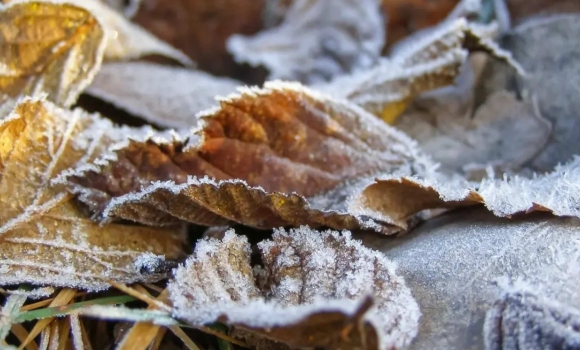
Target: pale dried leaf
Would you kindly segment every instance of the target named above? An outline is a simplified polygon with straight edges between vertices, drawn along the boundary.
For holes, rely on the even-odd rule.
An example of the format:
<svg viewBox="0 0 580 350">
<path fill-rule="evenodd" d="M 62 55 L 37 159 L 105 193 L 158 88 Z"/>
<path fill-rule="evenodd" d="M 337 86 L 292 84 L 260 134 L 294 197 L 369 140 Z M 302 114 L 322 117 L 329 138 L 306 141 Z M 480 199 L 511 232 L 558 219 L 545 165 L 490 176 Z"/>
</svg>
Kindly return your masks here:
<svg viewBox="0 0 580 350">
<path fill-rule="evenodd" d="M 223 240 L 207 239 L 198 242 L 194 254 L 175 273 L 175 279 L 168 285 L 176 316 L 195 325 L 209 324 L 218 321 L 255 335 L 294 347 L 394 349 L 407 347 L 415 335 L 420 313 L 404 281 L 395 274 L 394 266 L 383 255 L 364 247 L 346 231 L 341 234 L 333 231 L 317 232 L 305 227 L 289 231 L 275 230 L 272 240 L 259 243 L 263 266 L 252 267 L 250 263 L 250 247 L 245 236 L 237 236 L 232 230 L 227 233 Z"/>
<path fill-rule="evenodd" d="M 149 122 L 163 127 L 182 128 L 192 128 L 197 126 L 197 113 L 201 111 L 217 105 L 216 96 L 225 96 L 236 91 L 236 87 L 244 84 L 231 79 L 214 77 L 203 72 L 142 62 L 132 62 L 130 63 L 112 63 L 104 64 L 92 83 L 85 92 L 125 110 L 133 115 L 143 118 Z"/>
<path fill-rule="evenodd" d="M 122 15 L 111 8 L 100 0 L 55 0 L 57 1 L 69 2 L 85 8 L 91 11 L 101 24 L 107 35 L 107 42 L 104 53 L 104 60 L 128 60 L 135 59 L 150 55 L 161 55 L 172 59 L 184 65 L 189 66 L 193 64 L 191 60 L 183 53 L 167 44 L 136 24 L 132 23 Z M 44 0 L 54 2 L 54 0 Z"/>
<path fill-rule="evenodd" d="M 380 172 L 400 176 L 430 174 L 434 165 L 417 150 L 414 142 L 356 106 L 318 94 L 297 84 L 275 82 L 267 84 L 265 89 L 243 89 L 241 95 L 223 99 L 220 108 L 205 112 L 201 117 L 201 129 L 187 140 L 135 139 L 120 147 L 106 160 L 69 174 L 68 180 L 75 184 L 72 188 L 91 209 L 106 216 L 122 218 L 155 225 L 166 224 L 182 220 L 209 226 L 218 226 L 236 222 L 260 228 L 307 224 L 313 227 L 329 227 L 337 229 L 373 229 L 386 233 L 406 227 L 406 223 L 397 223 L 397 227 L 360 216 L 349 208 L 350 198 L 354 196 Z"/>
<path fill-rule="evenodd" d="M 52 180 L 64 170 L 89 162 L 102 155 L 113 142 L 132 130 L 116 128 L 108 121 L 80 110 L 66 111 L 58 108 L 51 103 L 41 100 L 25 99 L 0 125 L 1 144 L 0 150 L 0 285 L 24 283 L 92 289 L 101 289 L 107 287 L 106 279 L 114 279 L 121 283 L 126 283 L 157 278 L 157 275 L 143 275 L 133 263 L 144 252 L 165 256 L 169 259 L 176 259 L 182 255 L 181 228 L 171 228 L 164 230 L 128 225 L 99 225 L 90 220 L 62 185 L 52 184 Z"/>
<path fill-rule="evenodd" d="M 238 62 L 246 62 L 254 66 L 262 65 L 270 70 L 269 79 L 295 80 L 307 83 L 327 81 L 336 76 L 367 68 L 376 62 L 380 55 L 385 39 L 383 19 L 379 8 L 381 3 L 376 0 L 295 0 L 290 5 L 281 24 L 277 27 L 268 29 L 250 37 L 234 35 L 227 41 L 228 48 Z"/>
<path fill-rule="evenodd" d="M 527 72 L 527 77 L 514 76 L 522 96 L 536 96 L 541 114 L 553 124 L 553 131 L 548 144 L 528 165 L 532 169 L 541 172 L 550 170 L 559 163 L 567 162 L 580 151 L 580 142 L 576 132 L 580 127 L 580 120 L 577 115 L 580 107 L 580 73 L 580 64 L 578 60 L 568 58 L 580 56 L 580 39 L 577 34 L 580 29 L 580 15 L 565 15 L 531 20 L 514 29 L 502 42 L 505 47 L 513 52 L 514 58 L 519 61 Z"/>
<path fill-rule="evenodd" d="M 71 106 L 82 91 L 90 82 L 100 66 L 105 45 L 105 35 L 101 26 L 89 11 L 69 4 L 32 1 L 16 1 L 0 8 L 0 45 L 3 53 L 0 58 L 0 102 L 42 92 L 48 93 L 48 99 L 60 105 Z"/>
<path fill-rule="evenodd" d="M 504 294 L 487 313 L 484 326 L 484 341 L 486 350 L 545 349 L 571 349 L 580 348 L 580 311 L 574 308 L 528 290 L 512 290 Z"/>
<path fill-rule="evenodd" d="M 411 349 L 459 349 L 474 350 L 483 348 L 483 326 L 486 311 L 492 306 L 501 292 L 506 289 L 503 285 L 507 282 L 518 286 L 524 283 L 535 291 L 572 308 L 580 309 L 580 220 L 573 218 L 558 218 L 547 215 L 534 215 L 522 220 L 497 218 L 481 208 L 476 210 L 461 210 L 428 221 L 406 236 L 395 239 L 386 239 L 376 235 L 369 235 L 364 239 L 365 243 L 383 252 L 397 264 L 398 268 L 420 305 L 423 315 L 418 337 L 412 344 Z M 501 289 L 495 282 L 500 282 Z"/>
<path fill-rule="evenodd" d="M 514 61 L 508 52 L 498 47 L 492 40 L 496 27 L 492 25 L 478 25 L 468 22 L 463 18 L 443 23 L 415 41 L 399 48 L 397 52 L 390 58 L 384 58 L 376 65 L 369 69 L 353 74 L 339 77 L 327 84 L 318 86 L 319 89 L 338 97 L 346 98 L 377 114 L 391 104 L 407 101 L 423 92 L 452 84 L 459 73 L 462 66 L 467 58 L 469 51 L 478 50 L 487 52 L 498 59 L 506 61 L 516 68 L 519 72 L 523 72 L 519 64 Z"/>
<path fill-rule="evenodd" d="M 452 91 L 417 100 L 413 103 L 412 107 L 399 118 L 395 126 L 418 141 L 419 145 L 435 160 L 441 164 L 441 170 L 447 173 L 460 172 L 473 180 L 480 179 L 486 167 L 491 166 L 504 172 L 518 172 L 541 151 L 549 141 L 552 129 L 551 124 L 540 115 L 533 101 L 519 100 L 511 92 L 500 90 L 491 94 L 481 106 L 471 115 L 473 102 L 471 98 L 467 100 L 458 92 Z"/>
</svg>

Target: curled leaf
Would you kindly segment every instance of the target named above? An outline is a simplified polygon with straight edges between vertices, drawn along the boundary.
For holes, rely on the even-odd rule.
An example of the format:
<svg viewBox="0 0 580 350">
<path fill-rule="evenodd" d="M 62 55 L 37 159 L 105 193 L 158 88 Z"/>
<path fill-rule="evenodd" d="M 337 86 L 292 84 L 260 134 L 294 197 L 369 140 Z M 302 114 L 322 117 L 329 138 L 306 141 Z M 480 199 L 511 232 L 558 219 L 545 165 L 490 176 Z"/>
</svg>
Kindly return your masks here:
<svg viewBox="0 0 580 350">
<path fill-rule="evenodd" d="M 254 339 L 287 344 L 287 348 L 314 347 L 352 349 L 397 349 L 406 347 L 414 337 L 420 313 L 404 281 L 395 274 L 394 266 L 382 255 L 366 248 L 351 238 L 348 232 L 317 232 L 304 227 L 292 231 L 276 230 L 271 240 L 259 243 L 263 266 L 251 268 L 250 259 L 250 247 L 245 236 L 237 236 L 230 230 L 221 241 L 213 239 L 200 241 L 193 255 L 175 271 L 175 278 L 168 287 L 174 307 L 174 315 L 195 325 L 209 324 L 218 321 L 234 327 L 239 331 L 253 335 Z"/>
<path fill-rule="evenodd" d="M 580 180 L 580 158 L 576 157 L 573 161 L 562 166 L 557 166 L 553 172 L 529 178 L 516 176 L 500 179 L 486 178 L 478 184 L 470 183 L 461 179 L 454 179 L 450 181 L 442 181 L 431 178 L 383 178 L 366 187 L 358 198 L 359 205 L 377 216 L 381 213 L 388 213 L 396 217 L 394 213 L 400 213 L 400 219 L 408 217 L 414 213 L 427 209 L 466 206 L 482 203 L 497 216 L 506 217 L 538 211 L 547 212 L 560 216 L 571 216 L 580 217 L 580 195 L 577 189 L 577 185 Z"/>
<path fill-rule="evenodd" d="M 197 113 L 217 104 L 215 97 L 227 95 L 235 91 L 242 83 L 230 79 L 214 77 L 203 72 L 142 62 L 129 62 L 125 63 L 108 63 L 104 64 L 92 83 L 85 92 L 99 98 L 157 125 L 176 128 L 193 128 L 197 126 Z"/>
<path fill-rule="evenodd" d="M 390 105 L 408 101 L 421 93 L 452 84 L 460 73 L 460 69 L 465 62 L 469 52 L 475 50 L 484 51 L 501 60 L 506 61 L 516 68 L 519 72 L 523 72 L 519 64 L 515 62 L 508 52 L 498 47 L 492 40 L 496 28 L 491 25 L 478 25 L 467 22 L 463 17 L 456 20 L 445 22 L 428 33 L 402 47 L 388 59 L 383 59 L 376 65 L 369 69 L 353 74 L 339 77 L 325 85 L 317 86 L 323 91 L 338 97 L 345 98 L 375 113 L 379 113 Z"/>
<path fill-rule="evenodd" d="M 201 118 L 201 129 L 188 140 L 135 139 L 120 147 L 103 162 L 69 174 L 69 180 L 77 185 L 72 188 L 95 212 L 150 224 L 166 224 L 179 219 L 205 225 L 223 225 L 232 221 L 261 228 L 306 224 L 316 227 L 326 226 L 337 229 L 371 228 L 384 232 L 393 231 L 389 221 L 378 223 L 358 215 L 356 207 L 349 207 L 350 199 L 378 173 L 399 174 L 425 174 L 434 166 L 416 149 L 412 141 L 354 105 L 318 94 L 297 84 L 268 83 L 265 89 L 245 89 L 241 95 L 221 100 L 220 108 L 208 111 Z M 214 179 L 203 179 L 204 175 Z"/>
<path fill-rule="evenodd" d="M 290 5 L 281 24 L 277 27 L 265 30 L 251 37 L 233 35 L 228 42 L 228 48 L 238 62 L 246 62 L 254 66 L 262 65 L 270 70 L 269 79 L 297 80 L 306 83 L 326 81 L 340 74 L 349 73 L 369 67 L 378 59 L 385 40 L 383 21 L 377 0 L 342 1 L 332 0 L 294 0 Z"/>
<path fill-rule="evenodd" d="M 20 1 L 10 3 L 0 9 L 0 45 L 3 53 L 0 58 L 0 102 L 4 103 L 8 100 L 43 92 L 48 93 L 48 99 L 59 105 L 69 106 L 74 103 L 81 92 L 90 82 L 100 66 L 105 45 L 105 36 L 102 27 L 90 11 L 70 4 L 35 1 Z"/>
<path fill-rule="evenodd" d="M 62 185 L 51 183 L 62 171 L 91 161 L 98 157 L 127 130 L 114 128 L 111 123 L 96 116 L 89 115 L 80 110 L 64 111 L 46 101 L 26 99 L 18 104 L 14 111 L 0 124 L 0 242 L 0 285 L 27 283 L 56 286 L 69 286 L 86 289 L 104 289 L 108 278 L 127 283 L 157 279 L 160 275 L 142 273 L 138 262 L 143 253 L 161 255 L 168 259 L 178 259 L 182 253 L 182 233 L 180 228 L 158 229 L 125 225 L 99 225 L 90 220 Z"/>
</svg>

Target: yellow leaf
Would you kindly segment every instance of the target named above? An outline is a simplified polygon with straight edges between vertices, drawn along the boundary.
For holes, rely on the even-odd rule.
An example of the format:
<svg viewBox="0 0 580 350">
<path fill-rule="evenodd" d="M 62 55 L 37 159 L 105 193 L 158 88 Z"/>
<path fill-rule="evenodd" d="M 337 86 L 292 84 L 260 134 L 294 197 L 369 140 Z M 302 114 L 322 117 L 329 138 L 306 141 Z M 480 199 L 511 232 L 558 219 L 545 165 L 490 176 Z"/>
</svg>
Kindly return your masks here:
<svg viewBox="0 0 580 350">
<path fill-rule="evenodd" d="M 103 30 L 90 11 L 72 5 L 42 2 L 13 2 L 0 10 L 0 48 L 2 52 L 0 56 L 0 102 L 40 92 L 48 93 L 48 99 L 61 106 L 71 106 L 81 92 L 90 82 L 100 66 L 105 43 L 105 36 Z"/>
<path fill-rule="evenodd" d="M 46 101 L 25 99 L 0 125 L 0 284 L 15 284 L 27 282 L 55 286 L 68 286 L 83 289 L 101 289 L 107 287 L 106 279 L 113 279 L 120 283 L 129 283 L 154 279 L 159 277 L 143 273 L 138 261 L 152 263 L 156 255 L 165 255 L 169 260 L 181 257 L 181 228 L 156 229 L 137 226 L 117 225 L 100 225 L 90 220 L 61 184 L 52 183 L 58 174 L 72 166 L 83 164 L 102 154 L 107 147 L 129 129 L 115 129 L 110 122 L 79 110 L 65 111 Z"/>
</svg>

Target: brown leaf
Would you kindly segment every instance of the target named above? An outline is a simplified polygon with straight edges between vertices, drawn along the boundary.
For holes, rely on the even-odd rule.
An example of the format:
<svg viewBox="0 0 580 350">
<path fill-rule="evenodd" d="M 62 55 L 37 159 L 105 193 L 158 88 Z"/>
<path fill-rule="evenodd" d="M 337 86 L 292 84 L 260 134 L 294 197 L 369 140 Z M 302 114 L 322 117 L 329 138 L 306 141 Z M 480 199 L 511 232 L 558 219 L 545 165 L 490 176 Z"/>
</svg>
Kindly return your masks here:
<svg viewBox="0 0 580 350">
<path fill-rule="evenodd" d="M 316 227 L 326 226 L 338 229 L 371 228 L 388 233 L 394 227 L 378 224 L 368 218 L 358 217 L 356 208 L 349 207 L 350 199 L 378 173 L 407 174 L 426 174 L 433 165 L 416 150 L 412 141 L 356 106 L 318 94 L 297 84 L 277 83 L 267 83 L 266 89 L 244 89 L 241 95 L 221 100 L 221 108 L 208 111 L 202 118 L 200 130 L 187 140 L 134 139 L 107 158 L 113 161 L 71 175 L 70 179 L 78 185 L 73 188 L 93 210 L 106 216 L 119 217 L 149 224 L 165 224 L 175 222 L 176 218 L 209 226 L 224 225 L 233 221 L 260 228 L 307 224 Z"/>
<path fill-rule="evenodd" d="M 244 84 L 235 80 L 214 77 L 203 72 L 142 62 L 129 62 L 125 63 L 107 63 L 103 65 L 92 83 L 85 92 L 101 99 L 159 126 L 179 128 L 192 128 L 197 126 L 197 113 L 201 111 L 217 105 L 216 96 L 224 96 L 236 91 L 236 87 Z"/>
<path fill-rule="evenodd" d="M 470 183 L 461 179 L 448 180 L 443 182 L 435 178 L 386 178 L 380 179 L 365 188 L 355 202 L 380 220 L 380 213 L 386 213 L 393 219 L 404 219 L 417 212 L 427 209 L 466 206 L 482 203 L 497 216 L 506 217 L 533 212 L 549 212 L 555 215 L 580 217 L 580 195 L 576 188 L 580 177 L 580 158 L 576 156 L 573 161 L 561 166 L 556 167 L 553 172 L 530 178 L 516 177 L 499 179 L 487 178 L 478 184 Z"/>
<path fill-rule="evenodd" d="M 0 45 L 3 53 L 0 58 L 0 102 L 4 103 L 8 100 L 36 93 L 41 91 L 47 93 L 50 100 L 60 105 L 69 106 L 75 102 L 79 94 L 89 83 L 100 66 L 105 43 L 105 36 L 101 26 L 89 11 L 73 5 L 31 1 L 11 3 L 0 9 Z"/>
<path fill-rule="evenodd" d="M 53 183 L 55 178 L 66 169 L 82 165 L 100 156 L 109 145 L 130 130 L 113 128 L 110 122 L 87 114 L 80 110 L 64 111 L 50 103 L 41 100 L 25 99 L 0 125 L 1 145 L 0 152 L 0 285 L 30 283 L 57 286 L 67 286 L 86 289 L 102 289 L 107 287 L 106 279 L 112 279 L 124 283 L 153 279 L 160 276 L 144 274 L 140 271 L 146 264 L 146 259 L 163 259 L 155 255 L 163 255 L 168 259 L 178 259 L 182 253 L 182 237 L 180 227 L 162 230 L 143 227 L 113 224 L 100 226 L 89 219 L 62 185 Z"/>
<path fill-rule="evenodd" d="M 227 76 L 235 76 L 238 70 L 232 59 L 225 49 L 225 40 L 234 33 L 252 34 L 258 31 L 262 25 L 262 11 L 264 4 L 264 0 L 231 0 L 225 1 L 203 0 L 174 0 L 170 1 L 142 0 L 132 20 L 159 38 L 182 51 L 198 64 L 199 68 L 212 74 Z"/>
<path fill-rule="evenodd" d="M 253 66 L 263 65 L 270 71 L 269 79 L 296 80 L 305 83 L 313 83 L 327 81 L 338 75 L 349 73 L 370 67 L 378 60 L 385 38 L 383 20 L 379 8 L 379 2 L 375 0 L 361 0 L 357 1 L 317 0 L 312 1 L 298 0 L 291 3 L 280 25 L 263 31 L 251 37 L 233 35 L 227 42 L 228 49 L 234 56 L 237 62 L 248 63 Z"/>
<path fill-rule="evenodd" d="M 221 241 L 211 239 L 198 242 L 195 252 L 175 273 L 175 278 L 168 287 L 176 316 L 194 325 L 210 324 L 217 321 L 254 335 L 257 339 L 268 340 L 272 343 L 286 343 L 288 348 L 371 349 L 397 349 L 407 347 L 416 334 L 420 312 L 404 282 L 395 273 L 394 266 L 384 256 L 366 248 L 351 238 L 348 232 L 317 232 L 304 227 L 292 231 L 276 230 L 272 239 L 258 244 L 261 252 L 262 266 L 252 267 L 250 263 L 250 247 L 245 236 L 237 236 L 231 229 Z"/>
</svg>

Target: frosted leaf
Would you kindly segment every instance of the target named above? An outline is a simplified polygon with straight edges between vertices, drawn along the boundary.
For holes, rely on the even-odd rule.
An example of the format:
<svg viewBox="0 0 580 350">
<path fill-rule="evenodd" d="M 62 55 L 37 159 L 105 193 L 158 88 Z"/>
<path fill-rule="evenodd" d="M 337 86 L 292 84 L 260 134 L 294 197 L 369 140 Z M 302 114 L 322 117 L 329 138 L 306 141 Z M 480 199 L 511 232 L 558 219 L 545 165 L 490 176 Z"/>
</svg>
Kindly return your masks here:
<svg viewBox="0 0 580 350">
<path fill-rule="evenodd" d="M 215 77 L 200 71 L 165 66 L 142 62 L 129 62 L 125 63 L 112 63 L 104 64 L 92 83 L 85 92 L 123 109 L 136 116 L 141 117 L 149 122 L 163 127 L 184 128 L 191 128 L 197 126 L 197 113 L 201 111 L 217 105 L 216 96 L 224 96 L 236 91 L 236 87 L 244 84 L 234 80 Z"/>
<path fill-rule="evenodd" d="M 487 313 L 484 328 L 484 342 L 487 350 L 536 349 L 574 349 L 580 347 L 580 310 L 536 294 L 530 291 L 507 291 L 493 306 Z"/>
<path fill-rule="evenodd" d="M 237 236 L 231 229 L 222 240 L 206 239 L 199 241 L 194 252 L 184 265 L 175 270 L 175 279 L 168 284 L 175 316 L 195 325 L 209 324 L 218 321 L 261 338 L 289 345 L 283 348 L 313 347 L 355 349 L 398 349 L 407 347 L 415 336 L 420 313 L 404 281 L 396 275 L 394 265 L 381 254 L 364 247 L 346 231 L 339 233 L 334 231 L 316 232 L 304 226 L 290 231 L 276 230 L 272 239 L 259 243 L 263 265 L 252 269 L 250 262 L 250 247 L 245 236 Z"/>
<path fill-rule="evenodd" d="M 376 222 L 370 218 L 353 215 L 348 210 L 349 201 L 380 172 L 398 176 L 424 175 L 431 172 L 435 166 L 417 150 L 413 141 L 355 105 L 319 94 L 298 84 L 271 82 L 263 89 L 241 89 L 241 94 L 222 99 L 218 108 L 200 114 L 201 127 L 190 139 L 171 141 L 158 139 L 131 141 L 117 149 L 114 154 L 69 176 L 70 183 L 78 184 L 71 188 L 94 211 L 115 218 L 122 218 L 152 225 L 163 225 L 181 220 L 209 226 L 220 226 L 235 222 L 260 228 L 307 224 L 316 227 L 326 226 L 336 229 L 372 229 L 387 233 L 406 227 L 404 222 L 393 228 L 389 220 Z"/>
<path fill-rule="evenodd" d="M 438 177 L 425 178 L 413 177 L 407 178 L 387 177 L 381 178 L 365 188 L 354 202 L 364 209 L 360 214 L 373 213 L 377 216 L 382 213 L 403 219 L 414 213 L 427 209 L 456 207 L 473 205 L 482 203 L 497 216 L 510 217 L 519 214 L 524 214 L 536 211 L 547 212 L 560 216 L 571 216 L 580 217 L 580 157 L 576 157 L 572 162 L 556 167 L 553 172 L 528 178 L 517 176 L 510 177 L 506 176 L 502 179 L 485 178 L 479 184 L 465 181 L 460 178 L 455 178 L 451 181 Z"/>
<path fill-rule="evenodd" d="M 228 41 L 227 45 L 237 62 L 244 62 L 254 66 L 264 65 L 270 72 L 269 79 L 297 80 L 306 83 L 326 81 L 336 76 L 370 67 L 379 58 L 385 39 L 383 19 L 379 8 L 381 4 L 376 0 L 294 0 L 286 12 L 284 19 L 279 26 L 265 30 L 251 37 L 233 35 Z"/>
<path fill-rule="evenodd" d="M 128 283 L 159 279 L 159 275 L 142 273 L 134 264 L 144 252 L 164 256 L 168 259 L 178 259 L 182 254 L 183 237 L 181 228 L 156 229 L 131 225 L 99 225 L 88 218 L 62 184 L 54 184 L 52 180 L 69 167 L 75 167 L 97 159 L 113 143 L 132 130 L 113 127 L 110 122 L 94 115 L 89 115 L 81 110 L 65 111 L 44 100 L 25 99 L 19 103 L 11 114 L 0 123 L 0 133 L 2 140 L 0 157 L 0 285 L 10 285 L 24 283 L 53 286 L 66 286 L 91 290 L 102 289 L 108 286 L 105 280 L 112 279 L 120 283 Z"/>
<path fill-rule="evenodd" d="M 415 100 L 410 109 L 397 119 L 395 126 L 418 141 L 419 145 L 440 164 L 443 172 L 460 172 L 472 179 L 482 178 L 479 174 L 488 166 L 493 166 L 497 172 L 518 171 L 537 155 L 549 141 L 552 129 L 550 123 L 540 115 L 533 101 L 520 101 L 511 92 L 500 90 L 489 95 L 484 103 L 472 113 L 473 99 L 470 95 L 466 100 L 459 92 L 453 91 Z"/>
<path fill-rule="evenodd" d="M 102 27 L 88 10 L 68 4 L 48 2 L 32 2 L 14 1 L 0 8 L 0 24 L 3 28 L 0 37 L 0 44 L 3 48 L 3 53 L 0 58 L 0 103 L 26 96 L 41 93 L 48 93 L 48 99 L 59 105 L 68 106 L 72 105 L 82 91 L 90 82 L 100 66 L 105 45 L 105 35 Z"/>
<path fill-rule="evenodd" d="M 542 294 L 571 308 L 580 309 L 580 254 L 580 220 L 573 218 L 558 218 L 547 215 L 526 216 L 526 220 L 511 220 L 495 217 L 480 207 L 475 210 L 461 210 L 428 221 L 403 238 L 385 239 L 377 235 L 368 235 L 363 241 L 370 246 L 383 252 L 396 263 L 407 284 L 411 288 L 423 314 L 417 339 L 412 344 L 411 349 L 461 349 L 474 350 L 483 348 L 483 328 L 485 316 L 503 290 L 505 282 L 518 286 L 525 284 L 536 293 Z"/>
<path fill-rule="evenodd" d="M 513 60 L 508 52 L 498 47 L 492 40 L 495 27 L 491 25 L 484 26 L 468 23 L 465 19 L 461 18 L 456 20 L 443 23 L 418 40 L 400 48 L 392 57 L 383 59 L 376 65 L 371 68 L 351 75 L 339 77 L 327 84 L 316 86 L 323 91 L 338 97 L 346 98 L 375 113 L 383 111 L 387 106 L 407 101 L 423 92 L 452 84 L 460 72 L 460 68 L 465 62 L 470 50 L 483 50 L 497 58 L 508 62 L 522 72 L 520 66 Z"/>
<path fill-rule="evenodd" d="M 172 59 L 184 65 L 188 66 L 192 65 L 191 60 L 184 54 L 151 34 L 136 24 L 132 23 L 121 14 L 111 8 L 100 0 L 42 0 L 44 1 L 70 3 L 87 9 L 95 16 L 102 26 L 105 31 L 107 37 L 104 55 L 104 60 L 128 60 L 140 58 L 149 55 L 161 55 Z"/>
<path fill-rule="evenodd" d="M 513 52 L 514 57 L 525 69 L 528 75 L 524 78 L 513 74 L 504 76 L 508 84 L 514 85 L 514 79 L 521 96 L 536 96 L 541 114 L 553 125 L 550 141 L 527 166 L 536 171 L 546 171 L 550 170 L 559 163 L 568 162 L 574 155 L 578 155 L 580 150 L 580 141 L 577 136 L 576 130 L 580 129 L 580 120 L 577 112 L 580 108 L 579 90 L 580 82 L 580 63 L 576 59 L 569 60 L 565 58 L 580 55 L 580 39 L 577 35 L 580 29 L 580 15 L 563 15 L 537 19 L 531 19 L 517 27 L 503 39 L 502 45 Z M 496 74 L 505 74 L 503 69 Z"/>
</svg>

